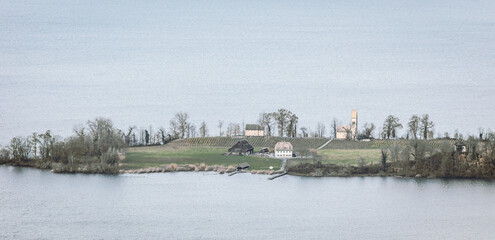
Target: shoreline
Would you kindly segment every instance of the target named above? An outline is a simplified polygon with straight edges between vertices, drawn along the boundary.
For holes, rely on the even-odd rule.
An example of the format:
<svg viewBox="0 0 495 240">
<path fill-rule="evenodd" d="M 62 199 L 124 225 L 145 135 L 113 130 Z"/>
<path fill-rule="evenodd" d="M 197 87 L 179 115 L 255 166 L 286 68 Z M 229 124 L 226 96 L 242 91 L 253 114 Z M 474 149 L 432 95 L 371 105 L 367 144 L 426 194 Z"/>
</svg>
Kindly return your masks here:
<svg viewBox="0 0 495 240">
<path fill-rule="evenodd" d="M 24 164 L 16 164 L 0 163 L 0 165 L 24 168 L 33 168 L 41 170 L 49 170 L 53 173 L 70 174 L 102 174 L 104 175 L 109 174 L 113 175 L 130 174 L 140 174 L 163 173 L 194 172 L 212 172 L 221 175 L 236 172 L 236 169 L 232 166 L 227 167 L 219 165 L 205 166 L 205 169 L 197 168 L 202 164 L 189 164 L 177 165 L 177 169 L 172 169 L 174 164 L 170 164 L 158 167 L 153 167 L 134 169 L 122 169 L 115 172 L 114 171 L 110 172 L 94 171 L 89 170 L 85 171 L 60 171 L 46 167 L 40 167 Z M 358 177 L 383 177 L 425 179 L 449 179 L 453 180 L 458 179 L 489 180 L 493 180 L 493 178 L 461 177 L 449 177 L 427 176 L 422 176 L 418 174 L 415 176 L 409 176 L 396 173 L 384 173 L 384 172 L 373 174 L 348 174 L 336 173 L 319 175 L 314 173 L 300 173 L 287 171 L 287 175 L 291 176 L 315 178 L 330 178 L 341 177 L 345 178 Z M 280 170 L 242 170 L 238 173 L 249 173 L 253 175 L 275 175 L 284 173 L 286 171 Z"/>
<path fill-rule="evenodd" d="M 173 164 L 167 164 L 157 167 L 153 167 L 134 169 L 123 169 L 119 170 L 119 174 L 137 174 L 156 173 L 179 172 L 215 172 L 219 174 L 224 174 L 236 172 L 238 170 L 232 165 L 227 166 L 219 165 L 193 164 Z M 284 172 L 283 170 L 241 170 L 237 172 L 243 173 L 260 174 L 269 175 L 280 174 Z"/>
</svg>

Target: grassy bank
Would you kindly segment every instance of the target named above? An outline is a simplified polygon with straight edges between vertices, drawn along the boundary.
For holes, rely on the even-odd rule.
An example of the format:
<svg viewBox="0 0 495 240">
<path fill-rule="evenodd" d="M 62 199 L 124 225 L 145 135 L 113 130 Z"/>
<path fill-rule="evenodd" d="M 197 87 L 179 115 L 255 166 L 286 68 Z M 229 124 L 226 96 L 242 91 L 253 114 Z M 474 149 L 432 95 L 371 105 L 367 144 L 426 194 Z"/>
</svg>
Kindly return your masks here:
<svg viewBox="0 0 495 240">
<path fill-rule="evenodd" d="M 275 169 L 279 169 L 281 165 L 281 160 L 269 158 L 250 156 L 222 156 L 221 154 L 226 152 L 227 148 L 221 147 L 206 146 L 184 147 L 160 146 L 153 146 L 151 147 L 136 147 L 127 149 L 126 159 L 122 161 L 121 169 L 135 169 L 162 166 L 160 165 L 173 163 L 180 164 L 197 164 L 204 163 L 207 165 L 220 165 L 227 166 L 231 165 L 236 166 L 243 162 L 248 162 L 251 170 L 268 170 L 271 165 Z"/>
<path fill-rule="evenodd" d="M 299 138 L 277 137 L 274 136 L 270 137 L 206 137 L 182 139 L 174 141 L 167 145 L 174 146 L 180 146 L 184 147 L 195 146 L 209 146 L 224 147 L 229 148 L 242 139 L 246 139 L 252 146 L 256 148 L 260 148 L 264 147 L 273 148 L 277 142 L 285 141 L 291 143 L 296 150 L 309 149 L 313 149 L 319 147 L 329 140 L 325 138 Z"/>
<path fill-rule="evenodd" d="M 381 149 L 354 149 L 350 150 L 334 149 L 335 150 L 324 149 L 317 152 L 321 157 L 321 162 L 325 164 L 344 164 L 357 165 L 361 157 L 365 159 L 366 163 L 372 163 L 370 162 L 378 163 L 381 158 Z"/>
<path fill-rule="evenodd" d="M 379 163 L 381 158 L 381 153 L 379 149 L 351 149 L 347 150 L 337 149 L 325 149 L 317 151 L 318 157 L 311 159 L 291 159 L 288 164 L 292 166 L 302 163 L 314 163 L 319 161 L 323 164 L 331 164 L 350 165 L 357 166 L 360 159 L 362 156 L 365 160 L 366 164 L 373 163 Z"/>
</svg>

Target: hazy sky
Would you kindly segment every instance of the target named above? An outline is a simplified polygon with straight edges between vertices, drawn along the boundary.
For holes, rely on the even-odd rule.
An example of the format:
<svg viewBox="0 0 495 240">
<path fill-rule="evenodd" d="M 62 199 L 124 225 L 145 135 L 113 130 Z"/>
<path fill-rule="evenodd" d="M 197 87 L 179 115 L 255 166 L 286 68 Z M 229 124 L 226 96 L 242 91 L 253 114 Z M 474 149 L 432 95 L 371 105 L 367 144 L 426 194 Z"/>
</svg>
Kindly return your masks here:
<svg viewBox="0 0 495 240">
<path fill-rule="evenodd" d="M 151 124 L 168 126 L 168 122 L 176 111 L 188 111 L 197 125 L 203 120 L 208 122 L 211 134 L 217 134 L 215 126 L 219 118 L 227 122 L 255 122 L 260 112 L 288 108 L 300 116 L 300 126 L 314 127 L 319 121 L 328 124 L 335 117 L 347 124 L 351 109 L 358 109 L 360 124 L 371 121 L 380 126 L 387 114 L 396 114 L 404 124 L 412 114 L 429 113 L 436 124 L 436 132 L 460 130 L 466 133 L 476 133 L 479 126 L 494 129 L 495 53 L 495 1 L 396 1 L 181 1 L 2 1 L 0 5 L 0 144 L 5 144 L 12 136 L 50 129 L 66 137 L 74 125 L 98 116 L 110 117 L 120 129 L 132 124 L 145 127 Z"/>
</svg>

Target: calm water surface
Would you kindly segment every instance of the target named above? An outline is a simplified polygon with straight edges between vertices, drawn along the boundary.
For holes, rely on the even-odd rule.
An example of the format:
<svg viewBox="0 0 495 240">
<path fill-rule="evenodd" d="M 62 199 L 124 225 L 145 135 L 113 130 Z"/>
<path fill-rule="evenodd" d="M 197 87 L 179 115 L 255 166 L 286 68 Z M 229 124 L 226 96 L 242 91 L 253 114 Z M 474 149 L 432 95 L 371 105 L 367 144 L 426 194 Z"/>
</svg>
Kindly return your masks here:
<svg viewBox="0 0 495 240">
<path fill-rule="evenodd" d="M 284 177 L 268 182 L 267 176 L 242 174 L 231 177 L 209 173 L 187 173 L 108 176 L 100 175 L 81 175 L 53 174 L 48 171 L 0 166 L 0 238 L 10 239 L 14 238 L 25 239 L 41 238 L 48 239 L 151 239 L 349 239 L 493 239 L 493 223 L 495 219 L 495 182 L 478 180 L 427 180 L 391 178 L 324 178 Z"/>
<path fill-rule="evenodd" d="M 99 116 L 112 118 L 118 128 L 125 129 L 130 125 L 147 128 L 152 123 L 156 130 L 160 125 L 166 126 L 177 110 L 189 112 L 196 127 L 203 121 L 207 122 L 212 135 L 217 134 L 216 121 L 254 123 L 260 112 L 288 108 L 299 116 L 299 126 L 314 128 L 319 120 L 328 126 L 334 116 L 346 125 L 350 120 L 350 109 L 358 109 L 360 126 L 365 122 L 372 122 L 380 127 L 387 114 L 396 114 L 404 123 L 414 114 L 430 113 L 437 133 L 460 131 L 475 134 L 479 127 L 494 129 L 495 110 L 493 106 L 495 87 L 495 4 L 494 0 L 407 0 L 403 1 L 389 0 L 374 1 L 358 0 L 312 1 L 274 0 L 233 1 L 228 0 L 188 1 L 179 0 L 145 1 L 116 0 L 96 1 L 54 0 L 36 1 L 2 0 L 0 4 L 0 144 L 5 145 L 14 136 L 49 130 L 64 137 L 71 134 L 73 126 Z"/>
</svg>

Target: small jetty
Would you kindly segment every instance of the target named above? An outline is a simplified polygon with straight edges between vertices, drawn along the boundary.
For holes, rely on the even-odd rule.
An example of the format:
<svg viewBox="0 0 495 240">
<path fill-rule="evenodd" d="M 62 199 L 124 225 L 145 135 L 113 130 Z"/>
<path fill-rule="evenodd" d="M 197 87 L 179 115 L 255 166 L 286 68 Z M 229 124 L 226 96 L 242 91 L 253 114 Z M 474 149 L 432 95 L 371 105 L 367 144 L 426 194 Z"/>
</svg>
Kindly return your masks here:
<svg viewBox="0 0 495 240">
<path fill-rule="evenodd" d="M 239 164 L 236 169 L 238 170 L 234 172 L 229 174 L 228 176 L 232 176 L 238 173 L 240 173 L 244 170 L 250 169 L 248 168 L 250 167 L 248 163 L 244 162 L 240 164 Z"/>
<path fill-rule="evenodd" d="M 284 171 L 284 172 L 278 175 L 276 175 L 270 178 L 267 179 L 269 180 L 273 180 L 273 179 L 281 177 L 287 175 L 287 169 L 286 171 L 287 165 L 287 158 L 283 158 L 285 159 L 282 159 L 282 166 L 281 166 L 279 171 Z"/>
<path fill-rule="evenodd" d="M 281 177 L 287 174 L 286 169 L 287 162 L 287 158 L 284 158 L 283 161 L 282 165 L 280 169 L 280 171 L 284 171 L 284 172 L 278 175 L 268 178 L 268 180 L 273 180 L 279 177 Z"/>
<path fill-rule="evenodd" d="M 285 172 L 283 173 L 278 175 L 268 178 L 268 180 L 273 180 L 279 177 L 281 177 L 287 174 L 287 172 Z"/>
</svg>

